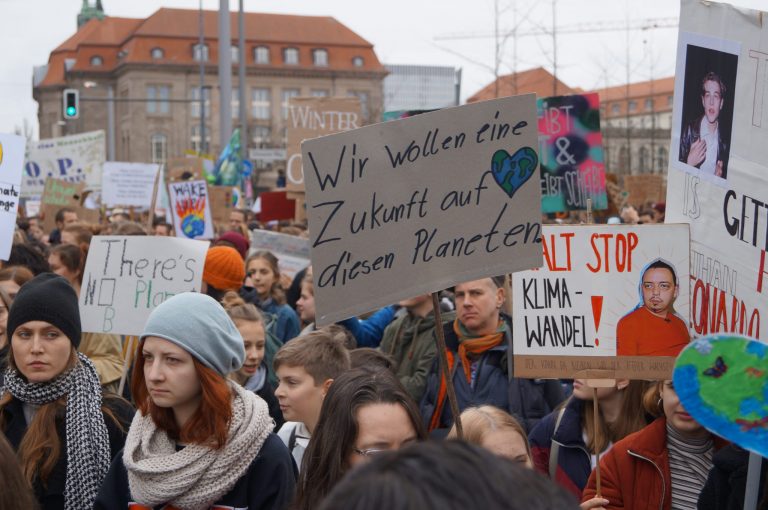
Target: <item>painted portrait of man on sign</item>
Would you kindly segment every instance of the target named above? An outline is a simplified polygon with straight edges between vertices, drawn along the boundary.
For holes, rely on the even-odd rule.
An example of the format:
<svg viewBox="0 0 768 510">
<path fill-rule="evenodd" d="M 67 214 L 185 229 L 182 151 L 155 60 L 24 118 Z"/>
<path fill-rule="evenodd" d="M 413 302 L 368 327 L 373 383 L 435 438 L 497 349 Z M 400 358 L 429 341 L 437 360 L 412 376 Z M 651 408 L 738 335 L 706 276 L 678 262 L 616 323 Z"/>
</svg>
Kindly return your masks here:
<svg viewBox="0 0 768 510">
<path fill-rule="evenodd" d="M 674 302 L 679 293 L 679 281 L 674 267 L 669 263 L 661 259 L 655 259 L 644 268 L 639 286 L 640 304 L 633 310 L 618 321 L 616 334 L 617 352 L 618 356 L 675 356 L 691 341 L 687 325 L 674 310 Z"/>
</svg>

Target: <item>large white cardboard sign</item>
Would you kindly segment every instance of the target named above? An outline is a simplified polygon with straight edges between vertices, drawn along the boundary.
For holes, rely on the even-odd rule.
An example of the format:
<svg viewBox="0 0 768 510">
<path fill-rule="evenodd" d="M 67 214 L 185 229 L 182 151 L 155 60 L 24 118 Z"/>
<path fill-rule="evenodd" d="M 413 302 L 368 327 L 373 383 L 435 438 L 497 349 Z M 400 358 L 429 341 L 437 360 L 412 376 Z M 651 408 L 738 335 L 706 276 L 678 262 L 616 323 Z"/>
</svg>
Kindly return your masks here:
<svg viewBox="0 0 768 510">
<path fill-rule="evenodd" d="M 122 162 L 106 162 L 103 166 L 102 195 L 102 202 L 109 207 L 119 206 L 150 207 L 154 188 L 155 180 L 160 168 L 157 164 L 134 163 Z"/>
<path fill-rule="evenodd" d="M 90 246 L 83 279 L 79 304 L 83 331 L 132 335 L 140 335 L 149 315 L 154 308 L 172 296 L 184 292 L 200 292 L 204 264 L 209 242 L 188 240 L 169 237 L 139 236 L 95 236 Z"/>
<path fill-rule="evenodd" d="M 691 309 L 693 330 L 698 335 L 728 332 L 747 335 L 764 341 L 768 338 L 768 134 L 768 13 L 711 2 L 684 0 L 681 8 L 666 211 L 667 222 L 689 222 L 691 231 Z"/>
<path fill-rule="evenodd" d="M 103 130 L 37 141 L 28 143 L 22 188 L 24 197 L 30 197 L 42 195 L 45 184 L 46 177 L 52 177 L 72 183 L 85 183 L 88 190 L 101 190 L 102 166 L 106 159 L 106 149 L 105 134 Z"/>
<path fill-rule="evenodd" d="M 10 254 L 17 218 L 25 145 L 25 139 L 21 136 L 6 134 L 0 134 L 0 260 L 7 260 Z"/>
<path fill-rule="evenodd" d="M 251 250 L 269 250 L 278 258 L 280 272 L 293 279 L 298 272 L 310 265 L 310 255 L 309 240 L 291 235 L 277 233 L 264 230 L 253 230 L 251 233 Z"/>
<path fill-rule="evenodd" d="M 538 137 L 535 95 L 525 95 L 478 103 L 383 123 L 302 143 L 314 284 L 317 307 L 317 325 L 323 325 L 424 293 L 436 291 L 464 281 L 540 266 L 542 262 L 541 233 L 541 189 L 538 177 Z"/>
<path fill-rule="evenodd" d="M 541 269 L 514 273 L 512 285 L 515 375 L 519 377 L 598 378 L 626 377 L 640 379 L 671 378 L 675 356 L 689 341 L 689 225 L 680 225 L 608 226 L 544 226 L 542 240 L 545 265 Z"/>
</svg>

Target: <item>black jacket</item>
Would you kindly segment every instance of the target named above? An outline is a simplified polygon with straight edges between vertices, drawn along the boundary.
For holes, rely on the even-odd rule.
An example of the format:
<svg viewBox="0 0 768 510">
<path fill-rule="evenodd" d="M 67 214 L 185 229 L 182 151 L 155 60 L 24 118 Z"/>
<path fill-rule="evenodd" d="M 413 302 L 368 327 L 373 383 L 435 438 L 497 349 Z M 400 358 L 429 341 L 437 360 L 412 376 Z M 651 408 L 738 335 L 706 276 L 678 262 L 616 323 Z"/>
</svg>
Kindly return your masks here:
<svg viewBox="0 0 768 510">
<path fill-rule="evenodd" d="M 744 507 L 745 491 L 748 467 L 749 452 L 735 445 L 731 444 L 722 448 L 713 454 L 713 467 L 698 500 L 698 510 L 742 510 Z M 758 484 L 759 488 L 758 503 L 764 496 L 765 479 L 768 471 L 768 460 L 762 460 L 761 480 Z"/>
<path fill-rule="evenodd" d="M 245 473 L 230 491 L 215 503 L 216 508 L 235 508 L 239 510 L 283 510 L 292 501 L 295 491 L 296 470 L 291 456 L 283 442 L 275 434 L 270 434 L 267 438 L 258 454 L 253 460 Z M 94 510 L 127 510 L 132 500 L 129 487 L 127 473 L 122 460 L 122 452 L 114 460 L 96 500 Z M 165 505 L 159 505 L 156 509 L 161 509 Z M 136 506 L 134 508 L 142 509 L 146 507 Z"/>
<path fill-rule="evenodd" d="M 700 127 L 703 116 L 695 119 L 687 124 L 683 131 L 680 139 L 679 154 L 679 161 L 686 162 L 693 143 L 700 138 Z M 722 178 L 726 178 L 727 172 L 727 168 L 729 156 L 726 143 L 720 135 L 720 131 L 718 129 L 718 147 L 717 160 L 722 160 Z"/>
<path fill-rule="evenodd" d="M 64 416 L 56 419 L 56 428 L 61 444 L 61 454 L 48 479 L 46 487 L 39 481 L 34 482 L 33 491 L 40 506 L 41 510 L 59 510 L 64 509 L 64 494 L 67 469 L 66 448 L 66 438 Z M 122 399 L 106 398 L 103 404 L 115 414 L 121 423 L 122 429 L 109 417 L 105 416 L 110 446 L 111 457 L 114 459 L 118 452 L 123 448 L 127 431 L 134 414 L 134 409 Z M 3 409 L 3 431 L 14 449 L 17 450 L 28 428 L 23 411 L 23 403 L 15 397 Z"/>
<path fill-rule="evenodd" d="M 483 405 L 494 405 L 514 415 L 529 434 L 539 420 L 551 412 L 565 398 L 559 380 L 526 379 L 513 377 L 510 380 L 507 358 L 509 347 L 507 341 L 485 352 L 479 359 L 474 386 L 468 383 L 461 368 L 456 368 L 461 362 L 458 356 L 459 339 L 454 330 L 452 322 L 444 325 L 444 330 L 447 349 L 454 354 L 453 380 L 457 396 L 460 413 L 469 407 Z M 431 418 L 435 410 L 441 378 L 439 356 L 437 356 L 427 377 L 426 389 L 420 405 L 420 410 L 426 426 L 429 426 Z M 446 432 L 453 424 L 453 418 L 447 399 L 443 407 L 438 428 Z M 502 315 L 512 332 L 511 319 L 502 313 Z M 433 435 L 440 436 L 442 432 L 434 430 Z"/>
</svg>

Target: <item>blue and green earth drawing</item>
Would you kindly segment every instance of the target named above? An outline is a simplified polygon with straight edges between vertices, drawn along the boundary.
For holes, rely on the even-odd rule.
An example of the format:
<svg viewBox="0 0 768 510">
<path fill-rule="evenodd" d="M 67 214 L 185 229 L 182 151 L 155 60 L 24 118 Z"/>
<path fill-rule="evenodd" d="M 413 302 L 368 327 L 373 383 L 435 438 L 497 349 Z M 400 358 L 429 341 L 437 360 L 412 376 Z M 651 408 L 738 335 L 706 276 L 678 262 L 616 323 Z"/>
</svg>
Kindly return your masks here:
<svg viewBox="0 0 768 510">
<path fill-rule="evenodd" d="M 678 356 L 673 375 L 674 385 L 682 404 L 691 416 L 712 432 L 764 457 L 768 457 L 768 345 L 755 340 L 731 335 L 714 335 L 691 342 Z"/>
</svg>

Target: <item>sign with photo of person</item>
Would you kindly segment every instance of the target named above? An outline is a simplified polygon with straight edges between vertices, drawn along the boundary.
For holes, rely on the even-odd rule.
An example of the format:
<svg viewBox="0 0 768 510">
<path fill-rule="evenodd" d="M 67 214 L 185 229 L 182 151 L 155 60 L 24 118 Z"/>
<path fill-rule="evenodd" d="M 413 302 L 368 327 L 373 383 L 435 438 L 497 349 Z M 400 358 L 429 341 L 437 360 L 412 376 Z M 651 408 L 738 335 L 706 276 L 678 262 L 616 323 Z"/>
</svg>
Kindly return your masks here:
<svg viewBox="0 0 768 510">
<path fill-rule="evenodd" d="M 545 265 L 541 269 L 514 273 L 512 283 L 513 305 L 513 331 L 515 375 L 519 377 L 572 378 L 620 378 L 649 379 L 670 377 L 675 357 L 689 342 L 689 250 L 688 225 L 545 225 L 541 234 Z"/>
<path fill-rule="evenodd" d="M 768 49 L 767 13 L 723 4 L 685 0 L 682 4 L 674 97 L 671 153 L 668 177 L 666 221 L 690 223 L 691 243 L 691 320 L 694 334 L 733 333 L 768 341 L 768 162 Z"/>
</svg>

